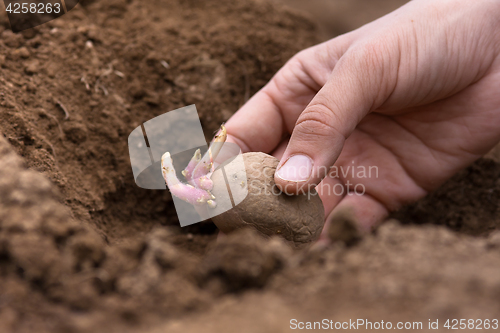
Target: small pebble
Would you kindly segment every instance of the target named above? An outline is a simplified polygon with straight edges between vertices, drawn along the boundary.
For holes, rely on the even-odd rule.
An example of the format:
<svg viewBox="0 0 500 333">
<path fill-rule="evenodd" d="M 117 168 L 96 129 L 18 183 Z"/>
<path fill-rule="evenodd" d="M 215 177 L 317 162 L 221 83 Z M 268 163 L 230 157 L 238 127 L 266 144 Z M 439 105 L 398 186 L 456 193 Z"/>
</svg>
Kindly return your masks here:
<svg viewBox="0 0 500 333">
<path fill-rule="evenodd" d="M 39 61 L 35 59 L 36 60 L 32 60 L 25 63 L 25 73 L 31 75 L 37 73 L 39 69 Z"/>
<path fill-rule="evenodd" d="M 25 59 L 29 58 L 31 54 L 30 54 L 29 50 L 25 47 L 22 47 L 18 49 L 14 52 L 17 54 L 22 58 Z"/>
</svg>

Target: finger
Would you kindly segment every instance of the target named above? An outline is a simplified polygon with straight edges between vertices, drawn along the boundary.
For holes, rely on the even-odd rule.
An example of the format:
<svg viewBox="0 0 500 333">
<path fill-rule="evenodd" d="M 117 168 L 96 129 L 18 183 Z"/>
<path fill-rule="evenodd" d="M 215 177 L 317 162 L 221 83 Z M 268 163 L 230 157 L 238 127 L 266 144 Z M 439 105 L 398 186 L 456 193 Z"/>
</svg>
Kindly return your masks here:
<svg viewBox="0 0 500 333">
<path fill-rule="evenodd" d="M 322 201 L 325 213 L 324 216 L 328 217 L 332 211 L 339 203 L 343 199 L 345 195 L 345 186 L 339 178 L 325 177 L 317 187 L 316 185 L 316 189 Z"/>
<path fill-rule="evenodd" d="M 243 152 L 258 151 L 269 153 L 275 149 L 285 136 L 290 134 L 300 114 L 313 98 L 317 92 L 326 82 L 338 59 L 351 40 L 347 34 L 326 43 L 305 50 L 299 53 L 287 62 L 278 72 L 267 85 L 258 92 L 230 118 L 226 125 L 230 140 L 238 144 Z"/>
<path fill-rule="evenodd" d="M 271 152 L 271 155 L 278 159 L 279 160 L 281 160 L 282 156 L 285 151 L 289 141 L 289 137 L 284 139 L 283 139 L 279 145 Z"/>
<path fill-rule="evenodd" d="M 227 141 L 235 143 L 239 145 L 243 153 L 253 151 L 262 151 L 268 153 L 279 143 L 284 131 L 283 122 L 281 115 L 277 106 L 264 88 L 255 95 L 237 112 L 232 116 L 226 124 L 228 135 Z"/>
<path fill-rule="evenodd" d="M 349 195 L 345 196 L 333 210 L 327 218 L 320 239 L 321 242 L 335 242 L 339 241 L 343 242 L 347 245 L 352 245 L 369 232 L 376 226 L 386 219 L 389 213 L 386 207 L 368 194 L 356 194 L 352 192 Z"/>
<path fill-rule="evenodd" d="M 339 202 L 344 196 L 345 191 L 343 182 L 339 178 L 325 177 L 317 187 L 315 188 L 319 195 L 322 201 L 324 208 L 325 213 L 324 216 L 328 216 L 333 209 Z M 288 139 L 281 142 L 278 146 L 271 154 L 278 159 L 280 159 L 285 150 L 288 143 Z"/>
<path fill-rule="evenodd" d="M 342 149 L 346 138 L 350 135 L 357 125 L 372 109 L 376 109 L 390 94 L 397 76 L 397 55 L 392 55 L 389 51 L 382 57 L 377 56 L 379 46 L 364 45 L 349 50 L 337 64 L 327 82 L 300 115 L 296 123 L 288 146 L 285 152 L 275 175 L 275 180 L 278 186 L 288 193 L 297 193 L 303 188 L 308 188 L 312 185 L 318 184 L 325 176 L 330 166 L 334 164 Z"/>
<path fill-rule="evenodd" d="M 344 196 L 345 192 L 345 186 L 339 178 L 325 177 L 317 187 L 316 185 L 316 189 L 323 203 L 325 213 L 324 216 L 328 216 L 333 209 L 339 202 Z M 280 159 L 285 150 L 289 140 L 285 138 L 271 154 L 278 159 Z"/>
</svg>

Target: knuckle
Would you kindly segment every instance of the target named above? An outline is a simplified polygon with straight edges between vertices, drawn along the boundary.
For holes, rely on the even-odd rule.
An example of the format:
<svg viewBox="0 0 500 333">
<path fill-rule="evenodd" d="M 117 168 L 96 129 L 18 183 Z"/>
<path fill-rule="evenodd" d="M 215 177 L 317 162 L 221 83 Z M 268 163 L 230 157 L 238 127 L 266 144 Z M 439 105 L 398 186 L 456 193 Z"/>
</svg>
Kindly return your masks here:
<svg viewBox="0 0 500 333">
<path fill-rule="evenodd" d="M 292 69 L 302 69 L 304 64 L 310 57 L 310 49 L 306 49 L 301 51 L 296 54 L 288 61 L 287 66 Z"/>
<path fill-rule="evenodd" d="M 296 92 L 291 88 L 296 86 L 290 83 L 295 82 L 300 81 L 302 84 L 304 80 L 305 81 L 309 82 L 308 78 L 309 76 L 305 64 L 307 61 L 307 50 L 303 50 L 292 57 L 280 70 L 276 76 L 272 80 L 277 90 L 282 95 L 288 97 L 294 97 Z"/>
<path fill-rule="evenodd" d="M 296 129 L 305 134 L 313 134 L 319 136 L 329 137 L 333 135 L 340 135 L 345 138 L 341 131 L 338 130 L 334 124 L 336 123 L 337 117 L 331 108 L 324 104 L 318 103 L 310 106 L 303 111 L 296 124 Z"/>
<path fill-rule="evenodd" d="M 366 42 L 352 49 L 350 58 L 352 65 L 361 70 L 362 71 L 361 75 L 368 74 L 372 74 L 376 71 L 382 69 L 384 64 L 384 60 L 387 56 L 388 52 L 386 47 L 382 43 L 370 41 L 371 42 Z"/>
<path fill-rule="evenodd" d="M 372 105 L 370 109 L 376 108 L 383 104 L 388 97 L 393 93 L 397 85 L 401 61 L 401 55 L 400 42 L 388 36 L 384 41 L 377 37 L 372 41 L 366 41 L 357 45 L 350 50 L 347 57 L 345 57 L 344 67 L 347 73 L 351 75 L 352 84 L 360 87 L 361 93 L 359 97 Z"/>
<path fill-rule="evenodd" d="M 311 47 L 302 50 L 294 55 L 292 58 L 293 60 L 301 62 L 305 60 L 305 59 L 309 59 L 314 52 L 314 51 L 316 47 Z"/>
</svg>

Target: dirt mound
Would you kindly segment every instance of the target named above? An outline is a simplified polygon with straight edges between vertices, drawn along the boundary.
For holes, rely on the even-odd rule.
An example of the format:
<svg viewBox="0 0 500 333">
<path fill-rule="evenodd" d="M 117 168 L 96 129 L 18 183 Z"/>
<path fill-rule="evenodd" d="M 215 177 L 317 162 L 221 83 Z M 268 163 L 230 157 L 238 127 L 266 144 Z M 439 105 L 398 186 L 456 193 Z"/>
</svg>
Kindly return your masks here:
<svg viewBox="0 0 500 333">
<path fill-rule="evenodd" d="M 405 223 L 427 223 L 447 225 L 454 230 L 472 235 L 487 235 L 492 231 L 500 228 L 500 165 L 493 155 L 493 151 L 490 158 L 481 159 L 472 166 L 461 172 L 429 196 L 393 215 Z"/>
<path fill-rule="evenodd" d="M 66 16 L 35 29 L 16 34 L 11 33 L 4 16 L 0 30 L 0 131 L 5 136 L 0 140 L 1 154 L 0 241 L 1 275 L 2 331 L 83 330 L 148 322 L 149 317 L 170 317 L 204 307 L 212 295 L 198 287 L 196 263 L 210 241 L 216 239 L 212 223 L 180 229 L 168 191 L 141 190 L 133 182 L 126 143 L 128 134 L 141 123 L 163 113 L 196 102 L 207 137 L 276 72 L 295 52 L 316 42 L 314 26 L 299 15 L 277 8 L 265 2 L 241 1 L 147 1 L 86 1 Z M 16 157 L 11 147 L 25 159 Z"/>
<path fill-rule="evenodd" d="M 266 240 L 246 230 L 215 243 L 216 229 L 210 222 L 180 229 L 168 191 L 141 190 L 133 182 L 126 142 L 128 134 L 141 123 L 168 111 L 196 102 L 207 137 L 257 90 L 296 52 L 317 42 L 315 27 L 300 15 L 262 1 L 183 1 L 163 0 L 143 1 L 109 0 L 84 2 L 62 18 L 18 35 L 8 30 L 3 17 L 0 30 L 0 166 L 0 332 L 169 332 L 232 331 L 244 327 L 247 331 L 276 332 L 288 330 L 291 317 L 314 321 L 322 316 L 335 320 L 362 317 L 378 320 L 386 318 L 471 318 L 491 318 L 498 313 L 500 243 L 498 234 L 500 189 L 498 160 L 483 159 L 461 173 L 429 198 L 397 214 L 403 223 L 428 223 L 424 226 L 403 226 L 391 222 L 349 249 L 339 244 L 328 248 L 314 247 L 307 251 L 293 251 L 277 239 Z M 446 224 L 462 234 L 433 224 Z"/>
<path fill-rule="evenodd" d="M 315 42 L 313 26 L 299 16 L 279 11 L 269 4 L 249 1 L 223 2 L 190 1 L 181 3 L 174 1 L 134 2 L 115 0 L 94 3 L 72 10 L 68 16 L 18 36 L 7 30 L 3 31 L 1 41 L 2 63 L 1 130 L 19 154 L 25 157 L 29 167 L 41 172 L 59 186 L 76 219 L 91 225 L 111 240 L 144 231 L 160 221 L 165 224 L 177 224 L 171 206 L 164 205 L 169 199 L 167 193 L 139 189 L 132 183 L 126 137 L 131 131 L 145 121 L 165 112 L 193 103 L 197 105 L 207 137 L 276 72 L 283 63 L 297 51 Z"/>
</svg>

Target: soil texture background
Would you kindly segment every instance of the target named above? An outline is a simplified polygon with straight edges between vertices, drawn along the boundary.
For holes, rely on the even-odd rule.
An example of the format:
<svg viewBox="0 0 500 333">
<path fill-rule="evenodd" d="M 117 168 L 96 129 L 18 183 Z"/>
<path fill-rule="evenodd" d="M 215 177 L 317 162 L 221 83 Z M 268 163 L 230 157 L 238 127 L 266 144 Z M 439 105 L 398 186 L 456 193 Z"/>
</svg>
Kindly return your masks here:
<svg viewBox="0 0 500 333">
<path fill-rule="evenodd" d="M 332 30 L 299 11 L 268 1 L 95 0 L 83 2 L 64 17 L 19 34 L 12 33 L 5 15 L 0 17 L 0 241 L 0 332 L 286 332 L 291 318 L 306 321 L 327 319 L 338 321 L 361 318 L 374 321 L 419 321 L 455 319 L 500 319 L 500 149 L 496 149 L 446 183 L 427 198 L 394 214 L 393 218 L 351 247 L 338 242 L 329 247 L 315 246 L 306 250 L 293 250 L 278 239 L 264 239 L 249 230 L 234 233 L 216 242 L 217 231 L 211 221 L 180 229 L 169 192 L 138 189 L 133 180 L 127 146 L 128 134 L 143 122 L 168 111 L 196 103 L 207 139 L 296 52 L 321 41 L 322 37 L 356 27 L 341 25 Z M 354 1 L 352 6 L 345 13 L 366 10 L 361 1 Z"/>
</svg>

